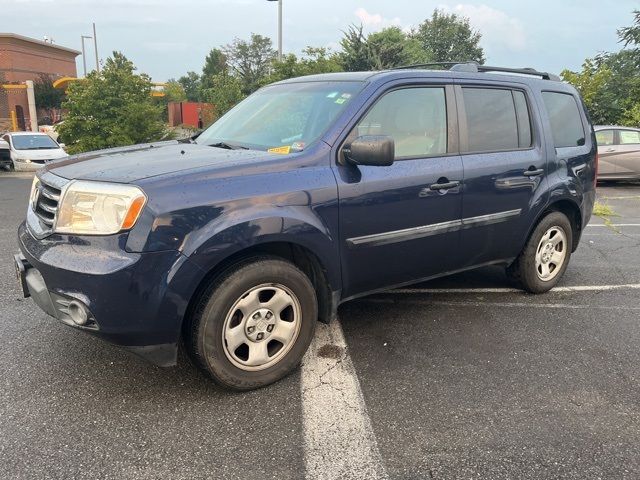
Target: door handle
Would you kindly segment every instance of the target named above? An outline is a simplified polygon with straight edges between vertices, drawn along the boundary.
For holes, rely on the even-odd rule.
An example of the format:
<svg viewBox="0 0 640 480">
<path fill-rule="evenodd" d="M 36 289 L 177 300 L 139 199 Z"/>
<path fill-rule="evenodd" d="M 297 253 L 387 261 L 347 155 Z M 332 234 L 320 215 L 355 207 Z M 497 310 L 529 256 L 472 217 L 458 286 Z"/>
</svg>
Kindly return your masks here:
<svg viewBox="0 0 640 480">
<path fill-rule="evenodd" d="M 429 188 L 436 191 L 443 190 L 447 190 L 453 188 L 454 188 L 460 185 L 460 181 L 450 181 L 452 182 L 439 183 L 431 184 Z"/>
<path fill-rule="evenodd" d="M 527 177 L 532 177 L 539 176 L 544 174 L 544 169 L 536 169 L 532 170 L 530 169 L 523 172 L 523 175 Z"/>
</svg>

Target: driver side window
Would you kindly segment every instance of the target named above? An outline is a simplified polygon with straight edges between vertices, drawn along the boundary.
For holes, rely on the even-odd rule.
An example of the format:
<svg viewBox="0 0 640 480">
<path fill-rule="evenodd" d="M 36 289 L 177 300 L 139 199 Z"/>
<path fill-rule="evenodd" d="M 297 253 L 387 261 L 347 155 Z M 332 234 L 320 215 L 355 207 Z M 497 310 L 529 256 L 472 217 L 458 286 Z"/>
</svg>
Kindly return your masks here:
<svg viewBox="0 0 640 480">
<path fill-rule="evenodd" d="M 418 87 L 400 89 L 389 92 L 379 99 L 355 128 L 351 135 L 355 138 L 364 135 L 386 135 L 392 137 L 395 143 L 395 159 L 423 157 L 446 154 L 447 146 L 447 125 L 445 91 L 444 87 Z"/>
</svg>

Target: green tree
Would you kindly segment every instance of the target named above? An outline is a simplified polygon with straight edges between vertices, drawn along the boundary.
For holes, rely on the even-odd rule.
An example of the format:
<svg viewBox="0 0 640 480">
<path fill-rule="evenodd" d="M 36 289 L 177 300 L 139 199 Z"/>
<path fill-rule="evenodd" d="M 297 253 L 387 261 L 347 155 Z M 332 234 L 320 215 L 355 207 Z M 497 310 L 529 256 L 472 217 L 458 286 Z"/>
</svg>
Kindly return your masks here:
<svg viewBox="0 0 640 480">
<path fill-rule="evenodd" d="M 232 43 L 227 45 L 222 49 L 227 58 L 227 62 L 233 74 L 237 76 L 241 82 L 243 94 L 248 95 L 260 87 L 269 73 L 270 67 L 276 55 L 269 38 L 256 34 L 251 34 L 250 41 L 243 40 L 236 38 Z"/>
<path fill-rule="evenodd" d="M 637 48 L 640 44 L 640 10 L 634 10 L 633 13 L 634 17 L 634 21 L 632 26 L 622 28 L 617 31 L 619 38 L 620 42 L 624 44 L 625 47 L 631 45 Z"/>
<path fill-rule="evenodd" d="M 212 88 L 211 78 L 217 75 L 228 71 L 227 58 L 225 54 L 219 48 L 213 48 L 206 57 L 202 72 L 200 89 Z"/>
<path fill-rule="evenodd" d="M 367 71 L 375 69 L 371 51 L 366 37 L 363 32 L 363 25 L 355 26 L 351 25 L 343 34 L 343 38 L 339 41 L 342 50 L 341 55 L 341 62 L 342 66 L 345 71 Z"/>
<path fill-rule="evenodd" d="M 613 75 L 611 70 L 603 63 L 599 63 L 590 58 L 584 61 L 581 72 L 573 72 L 565 69 L 561 74 L 562 79 L 570 83 L 577 88 L 581 95 L 590 114 L 592 121 L 597 124 L 603 124 L 615 122 L 620 113 L 616 108 L 615 101 L 611 91 L 607 88 Z"/>
<path fill-rule="evenodd" d="M 64 90 L 55 88 L 53 86 L 53 78 L 47 74 L 40 74 L 34 82 L 34 92 L 36 105 L 37 107 L 46 111 L 50 121 L 53 121 L 56 111 L 60 110 L 65 97 Z"/>
<path fill-rule="evenodd" d="M 640 32 L 640 11 L 634 11 L 634 25 L 618 30 L 619 41 L 626 47 L 617 52 L 608 52 L 602 53 L 591 59 L 585 60 L 582 71 L 578 73 L 565 70 L 562 74 L 563 78 L 574 85 L 581 92 L 594 123 L 607 124 L 617 124 L 629 126 L 640 126 L 640 52 L 638 40 L 638 32 Z"/>
<path fill-rule="evenodd" d="M 216 75 L 222 73 L 228 69 L 227 58 L 223 51 L 217 48 L 213 48 L 209 53 L 205 59 L 205 63 L 203 67 L 202 73 L 203 77 Z"/>
<path fill-rule="evenodd" d="M 181 102 L 187 99 L 185 91 L 181 83 L 174 79 L 170 79 L 166 81 L 163 88 L 164 98 L 166 102 Z"/>
<path fill-rule="evenodd" d="M 196 72 L 190 71 L 187 74 L 179 78 L 178 81 L 182 86 L 185 92 L 187 100 L 196 102 L 200 100 L 201 78 Z"/>
<path fill-rule="evenodd" d="M 374 63 L 375 69 L 379 70 L 420 63 L 425 63 L 430 61 L 428 54 L 422 47 L 419 40 L 408 35 L 398 27 L 388 27 L 378 32 L 370 34 L 367 39 Z"/>
<path fill-rule="evenodd" d="M 210 87 L 202 90 L 202 97 L 203 101 L 214 105 L 216 119 L 223 115 L 245 97 L 242 89 L 243 85 L 239 78 L 224 71 L 210 77 Z"/>
<path fill-rule="evenodd" d="M 377 32 L 367 35 L 363 34 L 363 26 L 351 26 L 344 34 L 341 43 L 342 51 L 341 62 L 344 69 L 350 71 L 357 71 L 380 70 L 431 61 L 429 55 L 424 49 L 420 41 L 412 35 L 408 35 L 398 27 L 389 27 Z"/>
<path fill-rule="evenodd" d="M 71 84 L 67 92 L 67 98 L 63 105 L 68 112 L 64 123 L 60 128 L 60 135 L 64 138 L 70 152 L 74 153 L 146 142 L 157 140 L 165 136 L 165 126 L 162 120 L 162 107 L 156 104 L 151 96 L 152 84 L 147 74 L 136 74 L 134 65 L 122 53 L 114 52 L 112 57 L 108 58 L 100 73 L 93 72 L 84 79 Z"/>
<path fill-rule="evenodd" d="M 284 56 L 282 61 L 273 61 L 271 74 L 265 78 L 264 84 L 276 82 L 284 79 L 322 73 L 338 72 L 342 70 L 339 59 L 337 54 L 331 52 L 329 49 L 320 47 L 307 47 L 303 52 L 303 56 L 300 58 L 293 54 L 288 54 Z"/>
<path fill-rule="evenodd" d="M 430 18 L 421 23 L 411 36 L 419 41 L 427 57 L 434 62 L 459 61 L 476 61 L 482 64 L 485 60 L 483 48 L 479 44 L 481 37 L 481 33 L 471 28 L 468 18 L 453 13 L 449 14 L 436 8 Z"/>
</svg>

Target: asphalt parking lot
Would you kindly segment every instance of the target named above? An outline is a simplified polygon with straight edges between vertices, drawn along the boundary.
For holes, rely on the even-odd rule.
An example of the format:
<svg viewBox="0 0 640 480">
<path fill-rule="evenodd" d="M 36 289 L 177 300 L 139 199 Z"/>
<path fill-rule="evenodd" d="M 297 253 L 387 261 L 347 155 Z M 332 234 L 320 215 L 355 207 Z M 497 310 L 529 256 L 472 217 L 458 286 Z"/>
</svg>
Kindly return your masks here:
<svg viewBox="0 0 640 480">
<path fill-rule="evenodd" d="M 607 226 L 601 218 L 593 218 L 558 290 L 536 297 L 510 288 L 500 268 L 488 268 L 347 303 L 340 308 L 340 324 L 321 328 L 301 370 L 275 385 L 242 395 L 221 391 L 184 359 L 176 369 L 159 369 L 129 354 L 48 318 L 29 300 L 20 299 L 11 257 L 17 251 L 16 230 L 25 213 L 30 176 L 0 172 L 0 469 L 3 478 L 173 478 L 304 478 L 329 478 L 337 471 L 342 478 L 640 478 L 640 183 L 601 185 L 598 194 L 616 213 Z"/>
</svg>

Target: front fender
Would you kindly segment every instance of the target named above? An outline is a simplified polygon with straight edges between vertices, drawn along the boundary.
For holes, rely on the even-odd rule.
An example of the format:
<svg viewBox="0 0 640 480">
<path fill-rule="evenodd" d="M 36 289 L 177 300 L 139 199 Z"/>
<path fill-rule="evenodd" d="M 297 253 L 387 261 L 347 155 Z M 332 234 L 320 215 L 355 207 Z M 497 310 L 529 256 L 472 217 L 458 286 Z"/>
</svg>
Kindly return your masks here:
<svg viewBox="0 0 640 480">
<path fill-rule="evenodd" d="M 337 244 L 330 228 L 307 207 L 300 206 L 277 207 L 251 218 L 240 212 L 236 215 L 224 215 L 210 223 L 204 228 L 187 236 L 182 251 L 191 261 L 205 271 L 210 271 L 227 258 L 244 250 L 263 244 L 275 242 L 285 242 L 304 247 L 316 255 L 325 269 L 333 291 L 340 289 L 341 279 Z"/>
</svg>

